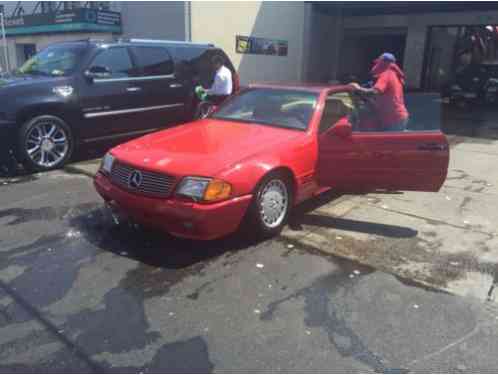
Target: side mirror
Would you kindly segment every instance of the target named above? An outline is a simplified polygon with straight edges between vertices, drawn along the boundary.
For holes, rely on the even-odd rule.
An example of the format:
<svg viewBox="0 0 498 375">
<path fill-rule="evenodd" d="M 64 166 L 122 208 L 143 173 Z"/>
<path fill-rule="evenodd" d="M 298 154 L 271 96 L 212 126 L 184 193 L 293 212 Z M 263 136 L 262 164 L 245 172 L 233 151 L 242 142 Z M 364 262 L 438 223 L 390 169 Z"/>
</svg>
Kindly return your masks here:
<svg viewBox="0 0 498 375">
<path fill-rule="evenodd" d="M 351 124 L 347 121 L 343 121 L 341 120 L 334 125 L 331 130 L 331 134 L 343 138 L 347 138 L 351 136 L 352 132 L 352 128 Z"/>
<path fill-rule="evenodd" d="M 98 79 L 108 78 L 112 75 L 110 74 L 112 73 L 110 69 L 104 66 L 92 66 L 90 69 L 86 70 L 84 74 L 89 80 Z"/>
</svg>

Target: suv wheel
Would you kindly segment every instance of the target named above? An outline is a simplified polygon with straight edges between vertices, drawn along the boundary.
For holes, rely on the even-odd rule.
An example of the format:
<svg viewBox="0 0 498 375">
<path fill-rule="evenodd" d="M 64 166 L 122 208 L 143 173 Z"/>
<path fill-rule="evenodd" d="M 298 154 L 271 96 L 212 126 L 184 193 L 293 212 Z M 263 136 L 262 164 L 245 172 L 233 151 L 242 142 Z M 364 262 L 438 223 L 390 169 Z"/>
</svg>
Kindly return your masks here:
<svg viewBox="0 0 498 375">
<path fill-rule="evenodd" d="M 19 149 L 24 166 L 28 169 L 34 171 L 44 171 L 62 167 L 70 158 L 73 152 L 74 144 L 72 133 L 68 125 L 61 119 L 54 116 L 45 115 L 38 116 L 24 123 L 19 134 Z"/>
<path fill-rule="evenodd" d="M 264 178 L 258 186 L 252 206 L 250 214 L 251 222 L 258 231 L 261 236 L 266 237 L 274 236 L 280 232 L 285 224 L 289 214 L 292 200 L 292 190 L 286 176 L 279 173 L 272 173 Z"/>
</svg>

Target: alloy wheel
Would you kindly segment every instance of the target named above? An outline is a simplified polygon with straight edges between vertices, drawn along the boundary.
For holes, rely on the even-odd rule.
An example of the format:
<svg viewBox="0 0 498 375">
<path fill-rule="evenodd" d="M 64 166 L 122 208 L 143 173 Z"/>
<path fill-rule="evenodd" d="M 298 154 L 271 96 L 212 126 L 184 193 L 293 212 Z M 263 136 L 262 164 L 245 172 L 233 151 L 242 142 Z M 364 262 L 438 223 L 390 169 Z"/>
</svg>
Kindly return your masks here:
<svg viewBox="0 0 498 375">
<path fill-rule="evenodd" d="M 25 140 L 25 150 L 27 155 L 34 164 L 44 168 L 50 168 L 56 166 L 64 160 L 69 150 L 69 143 L 68 136 L 63 127 L 62 127 L 54 121 L 47 120 L 43 120 L 38 122 L 27 132 Z"/>
<path fill-rule="evenodd" d="M 289 196 L 286 184 L 281 179 L 272 179 L 264 187 L 261 193 L 259 201 L 259 210 L 261 219 L 265 226 L 269 228 L 275 228 L 281 225 L 287 214 L 289 203 Z"/>
</svg>

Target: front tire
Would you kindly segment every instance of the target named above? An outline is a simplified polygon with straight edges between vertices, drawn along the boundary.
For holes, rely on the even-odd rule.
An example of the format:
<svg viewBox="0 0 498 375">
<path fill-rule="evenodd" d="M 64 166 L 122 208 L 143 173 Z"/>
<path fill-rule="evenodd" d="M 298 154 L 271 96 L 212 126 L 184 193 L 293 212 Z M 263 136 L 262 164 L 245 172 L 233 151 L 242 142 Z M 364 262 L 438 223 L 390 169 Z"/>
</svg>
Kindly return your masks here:
<svg viewBox="0 0 498 375">
<path fill-rule="evenodd" d="M 41 115 L 33 118 L 24 123 L 19 132 L 18 147 L 22 162 L 26 169 L 37 172 L 46 171 L 59 168 L 69 161 L 73 152 L 74 146 L 74 141 L 71 129 L 63 120 L 55 116 L 47 115 Z"/>
<path fill-rule="evenodd" d="M 264 238 L 271 237 L 279 234 L 286 223 L 290 210 L 293 199 L 291 185 L 289 180 L 285 174 L 279 173 L 273 173 L 268 175 L 259 183 L 255 193 L 254 199 L 250 208 L 250 223 L 256 230 L 258 235 Z"/>
</svg>

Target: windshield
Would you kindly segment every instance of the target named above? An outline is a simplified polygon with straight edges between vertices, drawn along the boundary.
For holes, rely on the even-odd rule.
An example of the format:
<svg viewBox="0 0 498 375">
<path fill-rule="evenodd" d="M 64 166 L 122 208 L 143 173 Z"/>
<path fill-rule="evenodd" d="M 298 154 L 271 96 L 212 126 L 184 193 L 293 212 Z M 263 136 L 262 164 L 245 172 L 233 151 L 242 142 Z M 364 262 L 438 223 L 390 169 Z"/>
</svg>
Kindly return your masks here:
<svg viewBox="0 0 498 375">
<path fill-rule="evenodd" d="M 282 89 L 256 88 L 245 91 L 230 101 L 212 116 L 212 118 L 270 125 L 280 127 L 301 130 L 306 130 L 314 110 L 318 95 L 312 92 Z"/>
<path fill-rule="evenodd" d="M 62 76 L 70 74 L 74 71 L 81 56 L 85 48 L 81 46 L 69 46 L 52 46 L 45 49 L 28 60 L 15 72 L 19 74 L 45 75 L 50 76 Z"/>
</svg>

